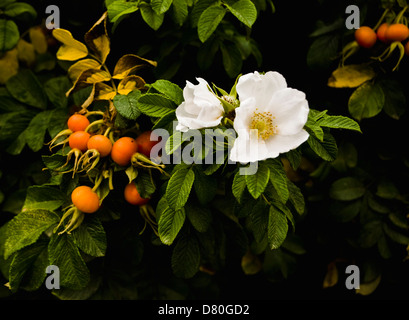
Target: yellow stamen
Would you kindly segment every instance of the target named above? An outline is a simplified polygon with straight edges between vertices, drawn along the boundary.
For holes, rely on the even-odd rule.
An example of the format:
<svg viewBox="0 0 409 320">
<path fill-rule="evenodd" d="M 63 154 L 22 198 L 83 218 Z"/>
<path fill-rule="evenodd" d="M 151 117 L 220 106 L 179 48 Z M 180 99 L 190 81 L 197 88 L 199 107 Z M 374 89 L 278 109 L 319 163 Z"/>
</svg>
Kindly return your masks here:
<svg viewBox="0 0 409 320">
<path fill-rule="evenodd" d="M 277 133 L 277 130 L 273 120 L 276 118 L 272 116 L 271 112 L 257 112 L 257 108 L 250 122 L 250 129 L 256 129 L 258 134 L 258 138 L 262 138 L 264 140 L 268 139 L 271 136 Z"/>
</svg>

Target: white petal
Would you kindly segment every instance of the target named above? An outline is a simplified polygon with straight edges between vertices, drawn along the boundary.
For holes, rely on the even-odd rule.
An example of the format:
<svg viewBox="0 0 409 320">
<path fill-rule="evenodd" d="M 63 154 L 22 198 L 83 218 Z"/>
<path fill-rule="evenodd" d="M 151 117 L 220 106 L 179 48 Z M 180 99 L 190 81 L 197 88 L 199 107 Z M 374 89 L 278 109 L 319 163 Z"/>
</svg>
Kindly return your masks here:
<svg viewBox="0 0 409 320">
<path fill-rule="evenodd" d="M 257 138 L 257 135 L 252 133 L 247 130 L 240 130 L 238 133 L 238 138 L 234 142 L 233 146 L 231 149 L 229 159 L 231 161 L 243 163 L 253 162 L 266 159 L 269 157 L 268 150 L 264 141 Z"/>
<path fill-rule="evenodd" d="M 276 72 L 270 71 L 263 75 L 259 74 L 256 70 L 256 72 L 247 74 L 240 77 L 237 84 L 236 89 L 239 96 L 240 101 L 244 101 L 248 98 L 252 97 L 256 98 L 258 105 L 263 105 L 267 103 L 270 98 L 272 94 L 287 87 L 287 84 L 285 79 L 280 73 Z"/>
<path fill-rule="evenodd" d="M 274 123 L 277 127 L 278 134 L 283 135 L 290 135 L 298 133 L 304 126 L 308 118 L 309 106 L 304 93 L 295 89 L 287 88 L 278 92 L 277 92 L 272 96 L 270 101 L 266 110 L 270 111 L 275 118 Z"/>
<path fill-rule="evenodd" d="M 245 129 L 249 130 L 250 125 L 252 116 L 253 116 L 256 109 L 255 100 L 254 98 L 250 98 L 246 100 L 242 102 L 241 102 L 239 107 L 235 109 L 234 129 L 237 131 L 243 129 Z"/>
<path fill-rule="evenodd" d="M 293 135 L 282 135 L 278 134 L 273 136 L 266 140 L 266 147 L 268 151 L 269 158 L 273 158 L 277 157 L 280 153 L 285 153 L 296 148 L 306 141 L 309 136 L 308 132 L 303 129 L 297 133 Z"/>
</svg>

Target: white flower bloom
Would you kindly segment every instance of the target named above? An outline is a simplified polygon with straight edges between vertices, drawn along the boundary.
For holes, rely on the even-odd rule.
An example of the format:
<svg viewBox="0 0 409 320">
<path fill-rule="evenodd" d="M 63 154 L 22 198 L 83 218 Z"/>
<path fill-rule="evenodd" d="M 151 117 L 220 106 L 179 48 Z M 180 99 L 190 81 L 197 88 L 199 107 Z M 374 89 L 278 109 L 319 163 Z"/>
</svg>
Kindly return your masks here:
<svg viewBox="0 0 409 320">
<path fill-rule="evenodd" d="M 199 85 L 194 85 L 188 81 L 183 91 L 184 101 L 176 110 L 176 116 L 178 120 L 178 124 L 175 129 L 184 132 L 185 132 L 189 129 L 199 129 L 217 126 L 220 122 L 223 116 L 224 110 L 222 105 L 218 99 L 208 88 L 208 84 L 203 78 L 197 78 Z"/>
<path fill-rule="evenodd" d="M 295 89 L 289 88 L 283 76 L 279 73 L 270 71 L 263 75 L 256 72 L 244 75 L 239 78 L 236 88 L 241 105 L 235 109 L 236 114 L 234 122 L 234 128 L 238 135 L 231 150 L 230 161 L 245 163 L 258 161 L 277 157 L 280 153 L 284 153 L 296 148 L 308 139 L 309 135 L 303 128 L 307 120 L 309 111 L 308 102 L 304 93 Z"/>
</svg>

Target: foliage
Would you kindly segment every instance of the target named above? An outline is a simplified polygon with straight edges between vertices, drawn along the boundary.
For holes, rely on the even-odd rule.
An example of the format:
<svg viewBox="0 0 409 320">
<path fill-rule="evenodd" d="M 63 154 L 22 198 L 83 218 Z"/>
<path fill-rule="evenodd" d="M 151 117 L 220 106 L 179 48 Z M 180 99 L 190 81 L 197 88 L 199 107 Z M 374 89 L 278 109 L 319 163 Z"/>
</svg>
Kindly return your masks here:
<svg viewBox="0 0 409 320">
<path fill-rule="evenodd" d="M 392 53 L 387 59 L 373 59 L 374 54 L 391 49 L 391 45 L 380 43 L 372 49 L 354 49 L 353 31 L 345 29 L 343 10 L 329 22 L 319 22 L 311 35 L 306 62 L 311 71 L 320 75 L 324 88 L 312 88 L 308 118 L 304 128 L 309 134 L 308 140 L 300 146 L 275 158 L 258 161 L 256 174 L 242 175 L 252 164 L 229 163 L 228 153 L 235 139 L 225 134 L 234 128 L 234 108 L 240 103 L 236 88 L 248 58 L 253 54 L 257 67 L 264 67 L 265 59 L 252 30 L 266 15 L 268 20 L 280 16 L 280 6 L 267 1 L 240 0 L 236 1 L 138 1 L 106 0 L 95 23 L 86 22 L 83 30 L 65 28 L 46 30 L 34 7 L 24 2 L 0 1 L 2 52 L 0 66 L 0 113 L 1 172 L 0 179 L 0 202 L 2 213 L 0 232 L 0 269 L 9 290 L 1 295 L 16 297 L 22 292 L 39 292 L 44 285 L 47 265 L 59 266 L 61 288 L 51 291 L 57 299 L 147 299 L 212 297 L 225 290 L 226 276 L 243 275 L 250 282 L 259 276 L 274 283 L 287 282 L 314 252 L 314 265 L 321 263 L 325 270 L 319 278 L 325 291 L 338 286 L 343 265 L 357 264 L 363 272 L 360 295 L 370 295 L 387 279 L 391 268 L 404 264 L 409 243 L 407 215 L 408 202 L 405 178 L 408 173 L 408 157 L 398 138 L 405 133 L 406 85 L 402 73 L 407 67 L 406 57 L 398 56 L 398 67 Z M 78 151 L 68 145 L 73 132 L 67 128 L 67 120 L 73 113 L 85 115 L 91 122 L 86 131 L 92 135 L 105 135 L 113 144 L 121 137 L 136 138 L 146 131 L 162 129 L 161 158 L 172 160 L 165 163 L 136 151 L 126 166 L 117 164 L 112 157 L 102 157 L 97 150 Z M 209 92 L 217 97 L 226 112 L 209 141 L 205 128 L 182 135 L 175 127 L 177 109 L 185 100 L 183 85 L 192 69 L 199 74 L 212 69 L 211 76 L 226 73 L 227 77 L 210 78 Z M 406 2 L 374 0 L 367 4 L 358 2 L 364 22 L 378 24 L 385 19 L 406 18 Z M 89 214 L 79 211 L 72 203 L 71 195 L 76 186 L 90 186 L 100 200 L 99 211 Z M 135 22 L 141 35 L 137 49 L 123 52 L 119 36 Z M 133 182 L 141 197 L 149 201 L 136 207 L 124 200 L 124 187 Z M 215 163 L 205 162 L 210 153 L 224 156 Z M 331 1 L 319 1 L 325 13 Z M 194 162 L 179 161 L 182 154 Z M 31 20 L 19 20 L 20 15 L 30 16 Z"/>
</svg>

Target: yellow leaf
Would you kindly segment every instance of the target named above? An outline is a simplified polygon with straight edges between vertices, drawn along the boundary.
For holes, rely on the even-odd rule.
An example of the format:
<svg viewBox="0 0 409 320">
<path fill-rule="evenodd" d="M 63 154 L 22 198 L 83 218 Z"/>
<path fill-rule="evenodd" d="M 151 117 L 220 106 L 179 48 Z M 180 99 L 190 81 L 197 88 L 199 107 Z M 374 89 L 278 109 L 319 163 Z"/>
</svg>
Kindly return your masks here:
<svg viewBox="0 0 409 320">
<path fill-rule="evenodd" d="M 17 74 L 19 68 L 18 57 L 18 53 L 17 48 L 13 48 L 13 49 L 6 52 L 1 56 L 0 61 L 0 84 L 4 84 L 8 79 L 16 74 Z"/>
<path fill-rule="evenodd" d="M 59 28 L 53 30 L 53 35 L 56 39 L 62 43 L 61 47 L 57 50 L 57 58 L 61 60 L 75 61 L 85 57 L 88 55 L 88 50 L 86 46 L 82 43 L 74 39 L 71 33 L 67 30 Z"/>
<path fill-rule="evenodd" d="M 140 69 L 147 66 L 152 66 L 156 67 L 157 66 L 157 62 L 151 60 L 145 59 L 136 55 L 131 54 L 127 54 L 127 55 L 122 56 L 118 61 L 114 69 L 113 78 L 116 79 L 123 79 L 130 74 L 130 73 Z"/>
<path fill-rule="evenodd" d="M 82 59 L 72 65 L 68 70 L 68 75 L 72 81 L 76 81 L 83 71 L 90 69 L 99 69 L 101 66 L 99 62 L 93 59 Z"/>
<path fill-rule="evenodd" d="M 109 39 L 106 27 L 107 11 L 102 16 L 86 34 L 85 33 L 84 39 L 89 48 L 93 51 L 100 61 L 102 65 L 105 61 L 110 51 L 110 39 Z"/>
<path fill-rule="evenodd" d="M 349 65 L 337 68 L 332 74 L 328 81 L 328 86 L 335 88 L 354 88 L 359 86 L 363 83 L 375 77 L 376 73 L 371 67 L 366 64 L 356 64 L 352 65 Z"/>
<path fill-rule="evenodd" d="M 365 295 L 369 295 L 375 291 L 375 290 L 378 286 L 381 280 L 381 276 L 380 274 L 377 278 L 372 281 L 368 283 L 362 283 L 360 284 L 358 289 L 356 289 L 356 293 L 358 294 Z"/>
<path fill-rule="evenodd" d="M 241 264 L 241 265 L 243 272 L 247 275 L 253 275 L 258 273 L 262 268 L 262 264 L 259 258 L 249 250 L 248 250 L 246 254 L 242 257 Z"/>
<path fill-rule="evenodd" d="M 332 287 L 337 284 L 338 280 L 338 270 L 336 265 L 335 262 L 332 262 L 328 264 L 327 268 L 327 272 L 324 278 L 323 285 L 324 290 L 326 288 Z"/>
<path fill-rule="evenodd" d="M 18 56 L 18 60 L 24 63 L 29 67 L 33 65 L 35 63 L 36 59 L 36 55 L 34 47 L 31 43 L 28 42 L 23 39 L 20 39 L 17 45 Z"/>
<path fill-rule="evenodd" d="M 141 77 L 134 75 L 130 75 L 121 80 L 121 81 L 118 85 L 118 93 L 122 95 L 126 95 L 132 91 L 136 89 L 142 89 L 144 88 L 146 83 L 145 82 Z"/>
<path fill-rule="evenodd" d="M 67 91 L 66 96 L 68 97 L 70 93 L 74 90 L 84 88 L 96 83 L 101 82 L 108 81 L 112 78 L 108 72 L 98 69 L 88 69 L 84 71 L 80 74 L 80 75 L 76 80 L 73 86 Z"/>
<path fill-rule="evenodd" d="M 43 32 L 41 28 L 42 27 L 37 26 L 29 29 L 29 35 L 30 41 L 34 47 L 35 51 L 40 54 L 43 54 L 47 52 L 48 46 L 46 37 Z"/>
<path fill-rule="evenodd" d="M 96 84 L 96 91 L 97 93 L 95 97 L 95 100 L 112 100 L 115 96 L 117 94 L 115 90 L 110 86 L 106 84 L 101 82 Z"/>
</svg>

